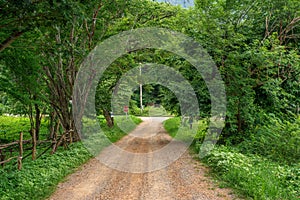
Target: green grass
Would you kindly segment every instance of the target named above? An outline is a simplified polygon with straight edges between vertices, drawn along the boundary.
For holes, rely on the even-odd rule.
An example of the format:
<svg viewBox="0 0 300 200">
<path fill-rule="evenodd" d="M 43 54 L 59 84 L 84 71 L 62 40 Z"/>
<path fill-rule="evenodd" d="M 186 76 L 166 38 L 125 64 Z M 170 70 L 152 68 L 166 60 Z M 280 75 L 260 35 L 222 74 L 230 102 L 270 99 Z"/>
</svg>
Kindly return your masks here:
<svg viewBox="0 0 300 200">
<path fill-rule="evenodd" d="M 288 200 L 299 199 L 300 193 L 300 164 L 292 166 L 278 164 L 260 156 L 254 155 L 246 155 L 239 153 L 237 149 L 221 146 L 215 148 L 209 156 L 203 160 L 204 162 L 213 169 L 214 175 L 220 180 L 224 181 L 225 185 L 235 189 L 241 194 L 251 199 L 264 200 L 279 200 L 284 199 Z"/>
<path fill-rule="evenodd" d="M 175 138 L 181 141 L 189 141 L 193 140 L 193 143 L 194 145 L 196 141 L 203 141 L 205 135 L 206 129 L 206 121 L 204 120 L 194 121 L 194 122 L 191 130 L 190 128 L 188 122 L 181 123 L 181 118 L 179 117 L 174 117 L 164 121 L 164 127 L 171 137 L 177 137 Z M 179 126 L 181 125 L 180 131 L 180 135 L 178 134 Z M 197 126 L 197 131 L 196 129 Z"/>
<path fill-rule="evenodd" d="M 107 135 L 112 143 L 120 139 L 117 134 L 116 136 L 114 133 L 118 132 L 123 134 L 119 136 L 122 137 L 128 133 L 135 129 L 137 123 L 138 124 L 142 122 L 142 120 L 141 119 L 134 116 L 127 117 L 125 116 L 117 116 L 119 117 L 115 117 L 115 124 L 118 126 L 114 126 L 115 130 L 114 129 L 113 134 L 109 135 L 107 133 Z M 122 127 L 122 131 L 120 131 L 120 127 Z"/>
<path fill-rule="evenodd" d="M 30 139 L 31 137 L 29 132 L 30 128 L 30 122 L 28 118 L 29 117 L 22 117 L 4 116 L 0 116 L 0 144 L 3 143 L 8 143 L 14 141 L 19 140 L 19 133 L 23 131 L 23 139 L 26 140 Z M 45 139 L 48 132 L 47 123 L 49 122 L 45 119 L 43 119 L 42 122 L 40 133 L 40 137 L 41 139 Z"/>
<path fill-rule="evenodd" d="M 145 108 L 144 106 L 143 112 L 142 114 L 140 108 L 136 107 L 131 108 L 129 111 L 132 115 L 141 116 L 149 117 L 150 116 L 167 116 L 165 117 L 172 116 L 163 108 L 165 107 L 159 106 L 161 107 L 150 106 L 146 106 Z"/>
<path fill-rule="evenodd" d="M 85 136 L 84 137 L 83 143 L 94 156 L 98 155 L 102 150 L 104 148 L 108 146 L 112 143 L 117 141 L 135 128 L 137 123 L 138 125 L 142 120 L 139 118 L 132 116 L 128 117 L 128 118 L 121 116 L 116 117 L 115 120 L 115 124 L 116 125 L 111 128 L 110 128 L 106 125 L 104 117 L 100 116 L 98 119 L 100 121 L 100 125 L 101 129 L 99 129 L 99 126 L 98 121 L 96 121 L 89 119 L 84 119 L 83 122 L 84 131 L 83 131 Z M 129 123 L 132 122 L 134 123 Z"/>
<path fill-rule="evenodd" d="M 164 127 L 168 133 L 169 133 L 171 137 L 175 137 L 176 134 L 180 125 L 180 119 L 179 117 L 175 117 L 164 121 L 164 124 L 163 122 Z"/>
<path fill-rule="evenodd" d="M 249 153 L 243 154 L 240 147 L 222 146 L 216 146 L 209 156 L 201 160 L 203 162 L 209 166 L 212 170 L 212 175 L 220 181 L 221 181 L 223 186 L 232 188 L 239 194 L 247 199 L 264 200 L 295 200 L 300 198 L 300 165 L 299 161 L 291 165 L 281 164 L 284 162 L 276 162 L 268 158 L 268 156 L 257 155 Z M 174 137 L 180 124 L 180 118 L 172 118 L 164 121 L 164 126 L 171 136 Z M 191 149 L 197 154 L 203 137 L 204 137 L 203 132 L 205 129 L 202 124 L 197 134 L 197 142 L 192 143 Z M 269 153 L 273 155 L 274 151 Z M 246 147 L 251 148 L 251 145 Z"/>
<path fill-rule="evenodd" d="M 23 160 L 23 167 L 21 171 L 16 170 L 16 165 L 14 161 L 12 161 L 5 165 L 4 168 L 0 167 L 0 200 L 20 199 L 24 200 L 29 199 L 45 199 L 53 193 L 58 183 L 62 181 L 67 175 L 73 172 L 81 165 L 89 160 L 93 156 L 82 143 L 80 142 L 69 145 L 67 150 L 61 147 L 60 146 L 54 155 L 45 154 L 35 161 L 30 160 L 30 158 Z M 126 133 L 122 132 L 117 126 L 110 128 L 107 126 L 103 117 L 99 117 L 101 127 L 110 141 L 114 142 L 122 138 Z M 25 118 L 13 118 L 11 121 L 11 117 L 2 117 L 2 123 L 6 125 L 7 130 L 15 130 L 8 133 L 12 134 L 19 129 L 14 127 L 23 127 L 27 128 L 28 126 L 27 122 Z M 130 117 L 135 124 L 139 124 L 141 120 L 133 116 Z M 133 130 L 136 125 L 132 125 L 126 129 Z M 42 149 L 38 147 L 37 151 L 41 153 Z M 31 152 L 29 151 L 24 151 L 24 155 Z"/>
<path fill-rule="evenodd" d="M 40 158 L 34 161 L 29 160 L 25 160 L 21 171 L 16 170 L 16 166 L 8 165 L 2 169 L 0 167 L 0 173 L 1 177 L 0 182 L 0 200 L 23 199 L 44 199 L 48 197 L 54 191 L 57 184 L 67 175 L 73 172 L 78 167 L 84 163 L 91 158 L 90 153 L 85 149 L 81 143 L 77 143 L 69 146 L 71 148 L 68 150 L 64 150 L 63 148 L 59 148 L 57 152 L 53 155 L 45 154 Z"/>
</svg>

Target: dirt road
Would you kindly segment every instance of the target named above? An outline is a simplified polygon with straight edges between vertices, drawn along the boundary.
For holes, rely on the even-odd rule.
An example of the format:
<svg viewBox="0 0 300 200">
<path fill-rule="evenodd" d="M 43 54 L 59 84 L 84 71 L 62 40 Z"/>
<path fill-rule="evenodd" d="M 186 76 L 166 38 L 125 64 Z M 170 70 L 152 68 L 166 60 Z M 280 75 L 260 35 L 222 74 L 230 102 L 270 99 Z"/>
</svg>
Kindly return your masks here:
<svg viewBox="0 0 300 200">
<path fill-rule="evenodd" d="M 144 118 L 142 123 L 131 133 L 118 142 L 115 147 L 110 146 L 103 150 L 99 157 L 92 159 L 84 165 L 76 172 L 68 177 L 65 182 L 59 184 L 57 191 L 49 198 L 55 200 L 109 199 L 124 200 L 165 200 L 169 199 L 188 200 L 214 200 L 235 199 L 230 190 L 218 188 L 206 174 L 208 170 L 198 162 L 192 159 L 187 151 L 176 161 L 165 167 L 163 166 L 168 162 L 162 162 L 158 159 L 167 159 L 172 152 L 167 152 L 167 156 L 157 157 L 151 153 L 156 152 L 170 143 L 171 139 L 162 126 L 162 122 L 165 118 Z M 168 151 L 176 151 L 185 147 L 182 143 L 178 142 L 171 145 Z M 124 149 L 124 153 L 115 154 L 116 149 Z M 158 165 L 161 169 L 153 171 Z M 104 161 L 106 165 L 102 164 L 99 160 Z M 134 153 L 128 156 L 128 152 Z M 149 155 L 144 153 L 150 153 Z"/>
</svg>

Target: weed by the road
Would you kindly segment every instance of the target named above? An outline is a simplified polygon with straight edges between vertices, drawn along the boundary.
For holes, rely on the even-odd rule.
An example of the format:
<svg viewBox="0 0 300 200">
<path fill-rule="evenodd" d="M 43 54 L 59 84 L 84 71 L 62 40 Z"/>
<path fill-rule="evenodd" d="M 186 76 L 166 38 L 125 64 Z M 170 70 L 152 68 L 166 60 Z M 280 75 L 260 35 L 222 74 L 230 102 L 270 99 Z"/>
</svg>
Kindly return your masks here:
<svg viewBox="0 0 300 200">
<path fill-rule="evenodd" d="M 300 164 L 291 166 L 285 165 L 281 165 L 259 156 L 251 154 L 245 155 L 232 148 L 221 146 L 215 148 L 209 156 L 204 160 L 213 170 L 220 180 L 226 181 L 226 185 L 238 190 L 242 194 L 248 197 L 259 200 L 272 199 L 285 199 L 294 200 L 299 199 L 300 194 L 299 190 L 300 186 Z"/>
<path fill-rule="evenodd" d="M 0 200 L 23 199 L 23 200 L 30 199 L 44 199 L 50 196 L 55 189 L 56 185 L 67 175 L 73 172 L 77 168 L 91 158 L 91 154 L 81 142 L 71 144 L 67 150 L 60 146 L 54 155 L 45 154 L 35 161 L 28 159 L 23 160 L 23 167 L 21 171 L 16 170 L 16 166 L 11 162 L 6 164 L 4 168 L 0 168 Z M 7 133 L 13 134 L 17 130 L 15 127 L 21 127 L 28 128 L 28 121 L 24 118 L 14 118 L 10 122 L 10 117 L 3 117 L 1 122 L 2 128 L 5 125 L 6 130 L 11 130 Z M 100 117 L 100 125 L 105 134 L 110 141 L 114 142 L 120 139 L 126 134 L 116 126 L 110 129 L 106 124 L 103 117 Z M 137 124 L 141 122 L 140 118 L 132 117 L 133 122 Z M 130 128 L 132 129 L 136 126 L 132 126 Z M 11 135 L 6 136 L 11 138 Z M 40 149 L 36 150 L 40 152 Z M 23 153 L 28 153 L 27 151 Z"/>
<path fill-rule="evenodd" d="M 263 150 L 264 154 L 259 155 L 255 154 L 254 148 L 262 151 L 267 141 L 263 144 L 261 140 L 261 145 L 241 144 L 236 147 L 228 146 L 216 146 L 209 156 L 201 160 L 212 168 L 213 175 L 218 179 L 224 182 L 225 186 L 233 188 L 239 193 L 251 199 L 262 200 L 280 200 L 284 199 L 293 200 L 299 199 L 300 195 L 300 163 L 295 158 L 299 155 L 295 156 L 290 155 L 288 163 L 294 163 L 292 164 L 284 164 L 284 157 L 278 157 L 280 162 L 275 162 L 273 158 L 277 155 L 275 151 L 267 152 Z M 180 118 L 173 118 L 166 121 L 165 120 L 164 127 L 173 138 L 176 134 L 180 123 Z M 192 143 L 191 150 L 197 153 L 201 146 L 201 140 L 205 135 L 205 124 L 202 124 L 199 129 L 195 139 L 197 142 Z M 291 126 L 285 128 L 280 125 L 274 126 L 271 130 L 288 130 L 292 129 Z M 256 142 L 263 137 L 268 138 L 264 135 L 260 135 L 260 137 L 252 141 Z M 275 146 L 280 146 L 282 142 L 278 139 L 276 139 L 277 144 Z M 277 133 L 272 135 L 272 139 L 277 135 Z M 274 151 L 274 146 L 267 148 L 273 148 Z M 248 151 L 244 151 L 246 147 Z M 278 154 L 282 155 L 280 151 Z M 297 132 L 299 129 L 295 129 Z M 275 141 L 269 141 L 272 143 Z"/>
<path fill-rule="evenodd" d="M 64 177 L 72 172 L 79 166 L 88 160 L 91 156 L 81 143 L 71 144 L 69 150 L 64 150 L 63 148 L 59 148 L 57 152 L 53 155 L 45 154 L 40 158 L 34 161 L 28 160 L 23 161 L 23 169 L 20 171 L 16 170 L 16 166 L 8 165 L 4 168 L 0 170 L 1 177 L 0 182 L 0 200 L 23 199 L 43 199 L 50 195 L 54 191 L 55 187 Z"/>
</svg>

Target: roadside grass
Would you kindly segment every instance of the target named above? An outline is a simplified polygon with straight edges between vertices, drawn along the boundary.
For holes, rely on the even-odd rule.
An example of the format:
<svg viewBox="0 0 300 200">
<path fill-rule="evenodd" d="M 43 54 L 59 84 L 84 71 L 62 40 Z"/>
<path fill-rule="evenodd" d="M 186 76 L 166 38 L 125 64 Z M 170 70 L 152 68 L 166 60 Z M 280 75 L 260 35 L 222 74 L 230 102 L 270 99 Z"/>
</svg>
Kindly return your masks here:
<svg viewBox="0 0 300 200">
<path fill-rule="evenodd" d="M 240 146 L 236 147 L 230 146 L 219 146 L 217 145 L 208 156 L 199 161 L 203 162 L 211 168 L 211 175 L 220 181 L 222 187 L 229 187 L 234 189 L 236 193 L 247 199 L 262 200 L 295 200 L 300 198 L 300 165 L 299 161 L 289 165 L 274 161 L 267 158 L 267 156 L 257 155 L 249 153 L 242 153 Z M 175 136 L 180 124 L 180 118 L 172 118 L 164 121 L 164 126 L 173 138 Z M 204 129 L 199 126 L 198 132 L 201 132 L 196 134 L 198 136 L 192 144 L 190 149 L 197 154 L 199 150 L 204 137 L 203 133 Z"/>
<path fill-rule="evenodd" d="M 33 161 L 28 158 L 28 159 L 23 160 L 23 167 L 21 171 L 16 170 L 16 165 L 13 161 L 0 168 L 0 200 L 23 199 L 25 200 L 30 199 L 46 199 L 55 191 L 57 184 L 63 180 L 68 175 L 75 171 L 80 166 L 89 160 L 92 156 L 91 152 L 87 150 L 86 146 L 81 141 L 68 146 L 68 149 L 64 149 L 63 147 L 59 147 L 56 153 L 50 156 L 47 152 L 38 159 Z M 101 127 L 107 137 L 110 141 L 114 142 L 122 138 L 126 134 L 116 126 L 110 129 L 106 124 L 104 118 L 100 116 L 99 119 Z M 10 126 L 6 126 L 7 130 L 13 130 L 13 126 L 22 127 L 26 127 L 25 121 L 27 120 L 23 119 L 14 121 Z M 131 116 L 132 121 L 136 124 L 140 124 L 141 119 Z M 24 152 L 24 154 L 29 153 L 30 150 Z M 135 125 L 128 128 L 134 129 Z M 41 149 L 37 149 L 38 152 L 43 150 Z M 5 117 L 8 121 L 10 119 Z"/>
<path fill-rule="evenodd" d="M 171 116 L 164 108 L 163 106 L 155 107 L 157 106 L 148 106 L 144 107 L 142 114 L 141 111 L 137 106 L 132 108 L 128 111 L 133 115 L 138 116 L 152 117 L 156 116 L 167 117 Z"/>
<path fill-rule="evenodd" d="M 230 147 L 218 146 L 212 151 L 210 155 L 203 160 L 208 166 L 212 168 L 212 172 L 217 179 L 224 181 L 224 186 L 233 188 L 240 194 L 250 199 L 265 200 L 293 200 L 299 199 L 300 193 L 299 191 L 300 187 L 300 165 L 292 165 L 294 166 L 282 165 L 271 161 L 263 157 L 251 154 L 245 155 Z"/>
<path fill-rule="evenodd" d="M 168 119 L 163 122 L 164 127 L 171 137 L 175 137 L 180 125 L 180 119 L 179 117 L 176 117 Z"/>
<path fill-rule="evenodd" d="M 206 124 L 206 120 L 193 121 L 193 125 L 191 130 L 187 121 L 181 122 L 181 118 L 179 117 L 174 117 L 164 121 L 164 127 L 171 137 L 176 138 L 176 139 L 184 142 L 188 141 L 192 141 L 192 144 L 195 145 L 196 141 L 203 141 L 205 134 L 207 126 Z M 180 128 L 180 135 L 179 132 L 179 126 Z"/>
<path fill-rule="evenodd" d="M 111 142 L 115 142 L 119 140 L 128 133 L 135 129 L 136 125 L 141 123 L 142 121 L 140 118 L 130 115 L 127 119 L 126 116 L 121 116 L 115 117 L 115 126 L 114 126 L 111 128 L 109 128 L 106 124 L 105 118 L 103 116 L 99 116 L 98 118 L 100 122 L 101 126 L 101 130 L 104 131 L 104 132 L 107 137 Z M 121 129 L 120 130 L 120 125 L 123 128 Z"/>
<path fill-rule="evenodd" d="M 75 169 L 84 163 L 88 161 L 91 157 L 90 153 L 86 150 L 82 143 L 76 143 L 71 145 L 70 145 L 68 150 L 64 150 L 61 146 L 58 150 L 54 155 L 45 154 L 37 160 L 33 161 L 28 159 L 23 161 L 23 167 L 21 171 L 16 170 L 16 167 L 12 165 L 6 165 L 4 168 L 0 169 L 1 178 L 0 181 L 0 200 L 23 199 L 44 199 L 50 196 L 52 192 L 54 192 L 57 184 L 66 176 L 71 173 L 75 171 Z"/>
<path fill-rule="evenodd" d="M 141 123 L 142 121 L 141 119 L 133 116 L 128 117 L 124 116 L 116 116 L 115 119 L 115 124 L 118 126 L 114 126 L 118 129 L 118 133 L 120 129 L 124 132 L 120 132 L 124 134 L 125 134 L 130 132 L 134 130 L 137 124 Z M 114 142 L 120 139 L 121 138 L 110 138 L 111 141 Z"/>
<path fill-rule="evenodd" d="M 19 140 L 19 133 L 23 131 L 23 139 L 26 140 L 30 139 L 31 137 L 29 132 L 30 128 L 30 122 L 28 118 L 29 117 L 22 117 L 4 116 L 0 116 L 0 144 L 3 143 L 7 143 Z M 42 123 L 40 129 L 40 139 L 46 139 L 46 136 L 48 132 L 48 127 L 47 129 L 48 124 L 48 120 L 43 118 Z"/>
</svg>

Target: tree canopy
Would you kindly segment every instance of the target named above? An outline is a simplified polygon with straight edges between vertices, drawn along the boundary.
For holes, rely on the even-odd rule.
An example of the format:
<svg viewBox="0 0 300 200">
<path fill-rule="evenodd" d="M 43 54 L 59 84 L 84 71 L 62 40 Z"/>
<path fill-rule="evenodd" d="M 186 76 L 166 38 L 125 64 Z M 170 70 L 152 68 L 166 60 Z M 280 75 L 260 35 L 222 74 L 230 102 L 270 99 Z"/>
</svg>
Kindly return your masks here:
<svg viewBox="0 0 300 200">
<path fill-rule="evenodd" d="M 145 0 L 121 1 L 71 1 L 8 1 L 2 0 L 1 5 L 0 39 L 1 43 L 1 95 L 20 103 L 29 115 L 48 113 L 56 120 L 60 122 L 65 134 L 69 134 L 70 130 L 76 130 L 73 120 L 71 100 L 74 82 L 81 63 L 90 51 L 99 43 L 111 36 L 126 30 L 144 27 L 162 27 L 183 33 L 199 42 L 208 52 L 216 64 L 221 74 L 226 87 L 227 103 L 226 125 L 223 135 L 223 141 L 233 137 L 233 142 L 238 142 L 248 135 L 250 131 L 263 122 L 266 116 L 276 116 L 276 118 L 292 120 L 299 114 L 299 77 L 300 73 L 299 58 L 299 43 L 300 3 L 294 0 L 282 1 L 245 1 L 235 0 L 195 1 L 195 7 L 184 8 L 177 6 Z M 113 62 L 99 82 L 96 97 L 96 106 L 98 114 L 106 114 L 109 121 L 110 103 L 112 92 L 117 86 L 117 82 L 124 73 L 142 63 L 156 63 L 171 66 L 182 74 L 191 84 L 197 95 L 202 118 L 210 115 L 211 103 L 210 96 L 203 78 L 186 60 L 172 53 L 155 49 L 145 49 L 129 53 Z M 145 91 L 144 103 L 161 103 L 169 112 L 180 115 L 180 107 L 173 93 L 164 87 L 157 85 L 146 85 L 142 87 Z M 133 94 L 131 106 L 139 106 L 138 94 Z"/>
</svg>

